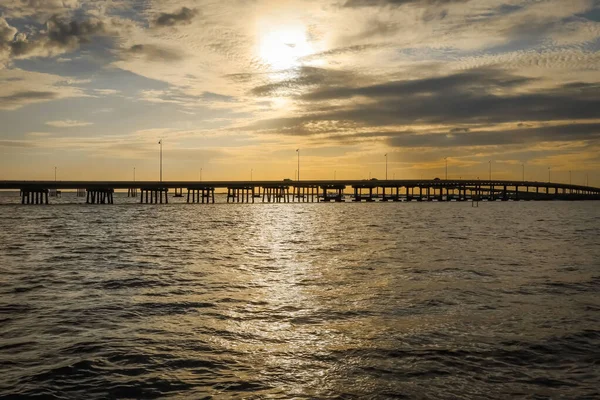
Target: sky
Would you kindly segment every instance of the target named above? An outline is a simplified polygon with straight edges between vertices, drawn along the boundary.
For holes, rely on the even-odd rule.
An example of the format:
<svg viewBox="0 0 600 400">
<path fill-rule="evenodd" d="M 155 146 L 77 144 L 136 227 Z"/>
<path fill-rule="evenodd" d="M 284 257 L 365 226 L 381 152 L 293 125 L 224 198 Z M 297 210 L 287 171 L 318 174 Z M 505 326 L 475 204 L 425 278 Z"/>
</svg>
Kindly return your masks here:
<svg viewBox="0 0 600 400">
<path fill-rule="evenodd" d="M 180 0 L 0 0 L 0 179 L 54 179 L 55 167 L 58 180 L 132 180 L 159 180 L 159 151 L 162 138 L 163 180 L 249 180 L 296 178 L 299 153 L 301 179 L 385 179 L 387 159 L 388 179 L 446 178 L 453 179 L 495 178 L 536 180 L 600 186 L 600 0 L 232 0 L 204 1 Z"/>
</svg>

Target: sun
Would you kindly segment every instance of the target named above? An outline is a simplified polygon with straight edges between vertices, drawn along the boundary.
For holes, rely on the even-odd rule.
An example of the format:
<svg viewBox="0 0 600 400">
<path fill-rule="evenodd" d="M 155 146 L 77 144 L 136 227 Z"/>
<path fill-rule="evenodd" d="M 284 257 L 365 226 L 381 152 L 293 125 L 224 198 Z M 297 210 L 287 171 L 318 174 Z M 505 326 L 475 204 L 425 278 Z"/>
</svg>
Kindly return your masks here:
<svg viewBox="0 0 600 400">
<path fill-rule="evenodd" d="M 299 26 L 279 26 L 268 30 L 264 30 L 260 35 L 259 40 L 258 52 L 261 59 L 275 69 L 284 69 L 291 68 L 298 65 L 301 57 L 306 56 L 314 52 L 311 45 L 307 40 L 306 28 Z"/>
</svg>

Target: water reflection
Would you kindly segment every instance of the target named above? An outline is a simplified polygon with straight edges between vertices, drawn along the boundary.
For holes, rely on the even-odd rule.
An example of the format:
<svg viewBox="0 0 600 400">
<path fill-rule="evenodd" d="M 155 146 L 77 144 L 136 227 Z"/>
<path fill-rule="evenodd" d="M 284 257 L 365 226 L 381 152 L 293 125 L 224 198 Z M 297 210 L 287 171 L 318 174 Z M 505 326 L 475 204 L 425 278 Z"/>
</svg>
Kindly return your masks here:
<svg viewBox="0 0 600 400">
<path fill-rule="evenodd" d="M 189 206 L 174 204 L 162 207 L 132 205 L 108 207 L 69 206 L 33 208 L 2 206 L 0 224 L 0 271 L 4 280 L 0 290 L 0 369 L 0 395 L 60 394 L 66 397 L 213 397 L 387 398 L 401 396 L 431 398 L 473 397 L 507 398 L 519 392 L 558 397 L 592 396 L 599 377 L 594 368 L 600 337 L 593 329 L 599 310 L 597 269 L 600 214 L 590 203 L 551 203 L 542 208 L 533 203 L 489 204 L 474 210 L 461 204 L 298 204 Z"/>
</svg>

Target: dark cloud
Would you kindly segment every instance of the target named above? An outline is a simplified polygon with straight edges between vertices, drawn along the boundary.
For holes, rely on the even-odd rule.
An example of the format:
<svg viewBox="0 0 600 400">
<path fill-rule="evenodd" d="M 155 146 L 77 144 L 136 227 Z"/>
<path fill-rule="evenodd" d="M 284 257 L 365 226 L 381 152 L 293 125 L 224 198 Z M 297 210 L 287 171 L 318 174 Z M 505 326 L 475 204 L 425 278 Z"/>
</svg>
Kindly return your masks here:
<svg viewBox="0 0 600 400">
<path fill-rule="evenodd" d="M 192 19 L 198 14 L 197 10 L 188 8 L 183 6 L 178 12 L 170 13 L 162 13 L 154 20 L 154 24 L 159 27 L 179 25 L 180 24 L 187 24 L 191 23 Z"/>
<path fill-rule="evenodd" d="M 170 49 L 149 44 L 136 44 L 125 50 L 123 54 L 124 58 L 128 58 L 132 56 L 140 56 L 144 58 L 149 61 L 156 61 L 160 62 L 165 61 L 176 61 L 180 60 L 184 57 L 180 52 Z"/>
<path fill-rule="evenodd" d="M 600 107 L 600 91 L 597 84 L 579 83 L 568 84 L 548 89 L 525 90 L 525 85 L 538 82 L 534 79 L 512 75 L 502 71 L 490 69 L 479 69 L 446 76 L 402 81 L 393 81 L 375 85 L 356 87 L 337 86 L 317 89 L 299 97 L 305 109 L 304 114 L 297 117 L 263 120 L 252 125 L 250 129 L 293 135 L 307 135 L 323 133 L 321 127 L 332 121 L 342 122 L 362 129 L 369 128 L 436 124 L 457 127 L 453 134 L 467 134 L 461 126 L 488 125 L 503 123 L 524 123 L 532 121 L 541 121 L 588 120 L 597 118 Z"/>
<path fill-rule="evenodd" d="M 483 69 L 484 70 L 474 70 L 446 76 L 422 79 L 386 82 L 382 84 L 355 88 L 351 87 L 341 87 L 322 89 L 313 92 L 304 96 L 303 99 L 312 101 L 319 100 L 342 99 L 361 96 L 365 97 L 376 98 L 403 96 L 414 96 L 439 95 L 443 94 L 450 95 L 456 95 L 460 93 L 468 93 L 487 92 L 497 89 L 506 89 L 520 86 L 533 81 L 533 79 L 506 74 L 500 71 Z"/>
<path fill-rule="evenodd" d="M 544 126 L 533 128 L 507 129 L 492 129 L 484 131 L 474 131 L 464 128 L 451 129 L 451 134 L 444 132 L 416 132 L 411 130 L 389 131 L 367 131 L 352 133 L 335 133 L 327 136 L 327 140 L 350 144 L 359 141 L 373 139 L 384 139 L 388 145 L 394 147 L 417 148 L 425 149 L 478 147 L 486 146 L 524 145 L 543 142 L 578 141 L 600 140 L 600 123 L 574 123 L 573 124 L 553 126 Z"/>
<path fill-rule="evenodd" d="M 39 101 L 50 100 L 58 97 L 58 93 L 47 91 L 22 91 L 24 92 L 19 92 L 6 96 L 0 96 L 0 108 L 12 108 L 16 106 L 21 104 Z"/>
<path fill-rule="evenodd" d="M 16 33 L 16 30 L 8 25 L 3 19 L 0 19 L 0 50 L 4 48 L 9 50 L 10 56 L 17 57 L 21 57 L 29 55 L 47 55 L 47 53 L 59 52 L 73 50 L 77 48 L 83 43 L 88 43 L 93 36 L 107 33 L 105 24 L 100 19 L 91 19 L 80 21 L 65 21 L 57 16 L 53 16 L 46 22 L 46 30 L 40 34 L 30 38 L 21 33 Z"/>
<path fill-rule="evenodd" d="M 338 71 L 327 69 L 303 66 L 286 72 L 293 77 L 281 81 L 255 87 L 250 91 L 254 96 L 289 95 L 304 87 L 317 86 L 315 85 L 323 86 L 341 84 L 343 83 L 348 84 L 352 83 L 353 75 L 346 71 Z"/>
<path fill-rule="evenodd" d="M 508 145 L 561 141 L 594 140 L 600 139 L 600 123 L 582 123 L 575 124 L 508 130 L 494 130 L 479 132 L 464 132 L 456 134 L 438 133 L 423 134 L 403 133 L 398 134 L 388 133 L 388 136 L 393 136 L 388 139 L 388 144 L 392 146 L 403 147 L 435 148 Z"/>
<path fill-rule="evenodd" d="M 93 20 L 93 19 L 81 21 L 73 21 L 67 22 L 55 16 L 47 22 L 48 38 L 48 44 L 60 47 L 75 47 L 81 43 L 87 43 L 92 36 L 106 32 L 106 28 L 103 22 L 97 19 Z"/>
<path fill-rule="evenodd" d="M 385 6 L 390 6 L 395 7 L 404 5 L 409 4 L 421 5 L 425 6 L 438 5 L 443 5 L 457 3 L 464 3 L 470 0 L 348 0 L 344 3 L 344 7 L 371 7 L 376 6 L 380 7 Z"/>
</svg>

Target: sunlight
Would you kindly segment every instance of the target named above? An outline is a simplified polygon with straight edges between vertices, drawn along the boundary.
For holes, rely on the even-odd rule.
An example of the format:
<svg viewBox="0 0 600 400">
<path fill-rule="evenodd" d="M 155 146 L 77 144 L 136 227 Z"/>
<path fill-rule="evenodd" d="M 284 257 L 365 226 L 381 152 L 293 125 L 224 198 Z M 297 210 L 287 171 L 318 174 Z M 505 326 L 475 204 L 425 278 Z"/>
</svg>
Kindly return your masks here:
<svg viewBox="0 0 600 400">
<path fill-rule="evenodd" d="M 260 33 L 258 53 L 261 59 L 275 69 L 286 69 L 298 65 L 298 58 L 311 54 L 313 51 L 311 44 L 307 41 L 306 30 L 303 26 L 279 26 Z"/>
</svg>

